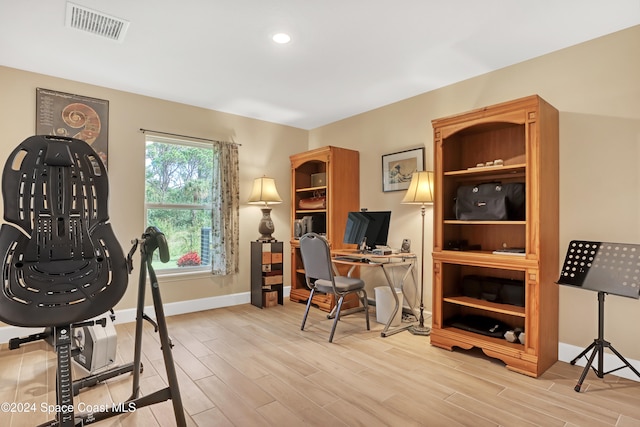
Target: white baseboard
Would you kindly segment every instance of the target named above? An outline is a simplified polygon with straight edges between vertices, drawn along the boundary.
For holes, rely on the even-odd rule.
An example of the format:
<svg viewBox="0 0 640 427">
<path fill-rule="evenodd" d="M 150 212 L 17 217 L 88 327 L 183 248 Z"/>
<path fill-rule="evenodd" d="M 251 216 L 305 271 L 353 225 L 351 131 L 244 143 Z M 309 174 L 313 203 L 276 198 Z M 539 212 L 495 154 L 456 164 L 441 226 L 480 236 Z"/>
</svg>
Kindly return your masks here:
<svg viewBox="0 0 640 427">
<path fill-rule="evenodd" d="M 559 343 L 558 352 L 559 353 L 558 360 L 569 363 L 585 349 L 585 347 L 579 347 L 563 343 Z M 625 366 L 623 362 L 618 359 L 618 357 L 611 353 L 605 351 L 603 360 L 604 364 L 602 370 L 606 373 L 621 366 Z M 620 377 L 636 381 L 640 381 L 637 375 L 627 367 L 624 368 L 611 374 Z M 629 359 L 625 357 L 625 358 L 636 370 L 640 371 L 640 361 Z M 585 367 L 588 361 L 585 356 L 576 361 L 575 366 Z M 598 369 L 597 360 L 595 360 L 592 365 Z M 587 357 L 591 354 L 591 350 L 587 355 Z"/>
<path fill-rule="evenodd" d="M 245 293 L 233 294 L 207 298 L 163 304 L 165 316 L 171 316 L 212 309 L 232 306 L 249 303 L 250 301 L 250 293 Z M 116 311 L 116 324 L 134 322 L 136 314 L 136 309 L 132 308 Z M 144 312 L 150 317 L 155 319 L 155 311 L 153 305 L 145 306 Z"/>
<path fill-rule="evenodd" d="M 166 316 L 176 315 L 250 303 L 250 292 L 242 293 L 164 304 L 164 311 Z M 12 326 L 0 327 L 0 343 L 6 343 L 12 338 L 25 336 L 41 332 L 43 328 L 27 328 Z M 559 343 L 558 350 L 558 360 L 568 363 L 585 349 L 565 343 Z M 136 309 L 117 310 L 115 323 L 126 323 L 135 321 L 135 315 Z M 603 370 L 606 372 L 624 365 L 615 355 L 605 352 Z M 636 381 L 640 380 L 629 368 L 625 367 L 613 374 L 624 378 Z M 145 306 L 145 313 L 152 318 L 156 318 L 153 306 Z M 634 368 L 640 371 L 640 360 L 626 359 Z M 576 365 L 584 367 L 588 360 L 583 357 L 576 361 Z M 285 297 L 289 296 L 290 287 L 285 287 L 283 292 Z M 425 312 L 426 316 L 430 317 L 431 313 Z"/>
<path fill-rule="evenodd" d="M 164 312 L 166 316 L 171 316 L 189 313 L 224 307 L 246 304 L 250 302 L 250 292 L 242 292 L 244 293 L 233 294 L 179 302 L 163 304 Z M 11 339 L 17 337 L 25 337 L 32 334 L 42 332 L 43 328 L 27 328 L 8 325 L 0 328 L 0 343 L 6 343 Z M 115 324 L 135 322 L 136 309 L 132 308 L 115 311 Z M 152 305 L 150 306 L 145 306 L 144 312 L 151 318 L 155 319 L 155 311 Z M 284 297 L 288 297 L 290 293 L 290 287 L 284 287 L 283 290 Z"/>
</svg>

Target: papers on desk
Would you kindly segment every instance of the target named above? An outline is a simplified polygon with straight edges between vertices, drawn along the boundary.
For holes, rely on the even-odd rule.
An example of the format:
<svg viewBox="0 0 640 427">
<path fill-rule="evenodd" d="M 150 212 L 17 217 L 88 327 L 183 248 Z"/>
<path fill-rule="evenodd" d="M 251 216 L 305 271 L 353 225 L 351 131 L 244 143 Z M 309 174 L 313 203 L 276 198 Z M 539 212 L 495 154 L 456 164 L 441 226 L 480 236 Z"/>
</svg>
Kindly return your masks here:
<svg viewBox="0 0 640 427">
<path fill-rule="evenodd" d="M 392 254 L 392 250 L 388 248 L 378 248 L 371 251 L 373 255 L 383 256 L 386 255 L 390 255 Z"/>
</svg>

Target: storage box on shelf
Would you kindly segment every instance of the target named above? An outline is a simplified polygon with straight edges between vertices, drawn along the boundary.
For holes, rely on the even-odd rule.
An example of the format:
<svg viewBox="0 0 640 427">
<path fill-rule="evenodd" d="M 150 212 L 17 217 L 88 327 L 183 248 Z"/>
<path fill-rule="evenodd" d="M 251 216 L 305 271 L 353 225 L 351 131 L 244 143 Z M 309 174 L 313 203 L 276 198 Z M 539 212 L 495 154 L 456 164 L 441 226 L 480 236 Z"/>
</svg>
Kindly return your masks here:
<svg viewBox="0 0 640 427">
<path fill-rule="evenodd" d="M 555 282 L 558 272 L 558 111 L 537 95 L 516 100 L 433 121 L 434 135 L 436 199 L 434 212 L 433 321 L 431 344 L 451 350 L 454 346 L 466 349 L 479 346 L 485 354 L 503 360 L 508 368 L 534 377 L 539 376 L 557 360 L 558 334 L 558 288 Z M 488 182 L 525 182 L 525 220 L 476 221 L 455 219 L 455 200 L 457 188 L 462 185 L 475 185 Z M 461 288 L 462 279 L 468 275 L 479 275 L 517 280 L 524 284 L 525 307 L 465 296 Z M 471 332 L 451 326 L 452 320 L 467 315 L 480 315 L 501 321 L 525 332 L 524 344 Z M 502 247 L 525 248 L 524 254 L 493 254 Z M 473 250 L 453 250 L 461 242 Z"/>
<path fill-rule="evenodd" d="M 263 291 L 263 298 L 262 307 L 267 308 L 275 306 L 278 304 L 278 295 L 277 291 L 273 290 L 267 290 Z"/>
<path fill-rule="evenodd" d="M 291 182 L 292 215 L 291 240 L 291 283 L 290 300 L 296 302 L 306 302 L 311 294 L 305 283 L 304 269 L 300 255 L 299 238 L 302 233 L 313 231 L 325 236 L 333 249 L 349 247 L 342 243 L 345 229 L 348 212 L 359 210 L 359 152 L 338 147 L 328 146 L 290 156 L 292 177 Z M 313 298 L 313 304 L 325 311 L 331 311 L 336 302 L 333 295 L 316 293 Z M 354 294 L 344 301 L 343 308 L 357 307 L 358 301 Z M 324 197 L 324 204 L 313 208 L 308 208 L 309 199 Z M 301 200 L 308 201 L 301 205 Z"/>
</svg>

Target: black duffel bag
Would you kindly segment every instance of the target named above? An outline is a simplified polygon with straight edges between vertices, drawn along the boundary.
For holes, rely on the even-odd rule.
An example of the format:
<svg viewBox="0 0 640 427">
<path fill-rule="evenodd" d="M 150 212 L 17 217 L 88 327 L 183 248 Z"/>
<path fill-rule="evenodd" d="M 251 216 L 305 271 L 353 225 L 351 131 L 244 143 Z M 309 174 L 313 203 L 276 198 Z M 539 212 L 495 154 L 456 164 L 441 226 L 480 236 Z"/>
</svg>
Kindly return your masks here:
<svg viewBox="0 0 640 427">
<path fill-rule="evenodd" d="M 458 188 L 455 203 L 455 218 L 461 220 L 525 220 L 525 184 L 520 182 L 506 183 L 493 182 L 474 185 L 461 186 Z"/>
</svg>

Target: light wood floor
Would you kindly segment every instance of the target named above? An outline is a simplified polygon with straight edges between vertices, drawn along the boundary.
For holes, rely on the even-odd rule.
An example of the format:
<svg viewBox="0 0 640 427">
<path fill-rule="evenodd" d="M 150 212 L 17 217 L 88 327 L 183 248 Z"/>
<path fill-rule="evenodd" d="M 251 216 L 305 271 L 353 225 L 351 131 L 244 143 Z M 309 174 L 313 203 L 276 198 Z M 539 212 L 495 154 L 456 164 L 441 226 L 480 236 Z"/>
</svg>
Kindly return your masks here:
<svg viewBox="0 0 640 427">
<path fill-rule="evenodd" d="M 313 309 L 304 332 L 299 331 L 304 306 L 286 301 L 285 305 L 261 310 L 249 304 L 168 318 L 185 410 L 189 426 L 403 426 L 640 426 L 640 383 L 619 378 L 610 373 L 600 380 L 591 372 L 580 394 L 573 389 L 582 369 L 559 361 L 540 378 L 535 379 L 509 371 L 500 362 L 488 358 L 476 351 L 447 351 L 429 346 L 429 337 L 414 336 L 406 331 L 383 339 L 379 334 L 382 328 L 372 315 L 372 331 L 365 331 L 363 313 L 347 316 L 340 322 L 333 345 L 327 342 L 330 324 L 323 312 Z M 5 343 L 0 350 L 0 401 L 36 404 L 36 413 L 0 413 L 0 426 L 33 426 L 53 418 L 40 410 L 42 403 L 55 404 L 55 353 L 44 343 L 39 341 L 10 352 Z M 165 375 L 157 335 L 148 324 L 145 328 L 142 392 L 149 393 L 165 386 Z M 165 402 L 95 424 L 102 426 L 175 426 L 171 402 Z M 74 401 L 75 405 L 119 402 L 131 395 L 131 382 L 128 374 L 83 391 Z M 119 364 L 133 360 L 133 324 L 117 325 Z"/>
</svg>

